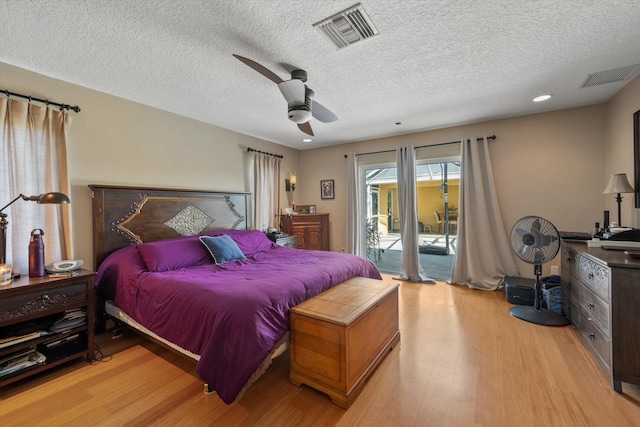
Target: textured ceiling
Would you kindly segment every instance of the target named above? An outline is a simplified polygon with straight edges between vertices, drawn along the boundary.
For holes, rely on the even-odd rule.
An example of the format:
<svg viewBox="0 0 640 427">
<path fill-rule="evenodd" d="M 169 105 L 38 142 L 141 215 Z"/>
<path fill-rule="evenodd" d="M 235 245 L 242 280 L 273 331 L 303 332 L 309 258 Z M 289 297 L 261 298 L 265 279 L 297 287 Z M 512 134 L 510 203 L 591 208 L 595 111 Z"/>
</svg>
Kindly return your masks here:
<svg viewBox="0 0 640 427">
<path fill-rule="evenodd" d="M 338 51 L 311 25 L 355 4 L 356 0 L 221 0 L 217 1 L 171 0 L 0 0 L 0 61 L 12 65 L 256 137 L 302 149 L 605 102 L 629 81 L 580 88 L 588 74 L 640 63 L 640 9 L 638 0 L 628 1 L 547 0 L 459 1 L 362 0 L 363 6 L 381 35 Z M 305 135 L 287 118 L 286 103 L 276 85 L 233 57 L 233 53 L 251 58 L 288 80 L 292 65 L 306 70 L 317 100 L 340 117 L 335 123 L 311 122 L 315 135 L 312 142 L 301 142 Z M 540 104 L 531 102 L 534 95 L 553 93 L 551 100 Z"/>
</svg>

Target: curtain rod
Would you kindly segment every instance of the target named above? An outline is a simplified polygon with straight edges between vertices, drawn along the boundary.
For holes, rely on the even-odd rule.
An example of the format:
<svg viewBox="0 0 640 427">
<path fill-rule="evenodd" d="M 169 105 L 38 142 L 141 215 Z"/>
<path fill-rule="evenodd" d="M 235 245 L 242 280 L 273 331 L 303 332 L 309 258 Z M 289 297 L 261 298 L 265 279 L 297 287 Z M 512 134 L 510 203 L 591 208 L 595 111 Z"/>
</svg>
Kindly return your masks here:
<svg viewBox="0 0 640 427">
<path fill-rule="evenodd" d="M 446 142 L 427 145 L 419 146 L 415 147 L 415 149 L 439 146 L 460 143 L 460 141 L 449 141 L 451 142 Z M 392 152 L 396 151 L 396 149 L 390 149 L 388 150 L 384 150 L 372 152 L 360 153 L 356 153 L 355 156 L 365 155 L 385 153 Z M 496 135 L 493 135 L 486 137 L 489 140 L 494 140 L 497 138 Z M 477 138 L 477 141 L 481 141 L 485 138 Z M 347 153 L 343 157 L 348 158 Z"/>
<path fill-rule="evenodd" d="M 0 91 L 5 94 L 9 97 L 11 96 L 23 98 L 29 100 L 29 102 L 34 101 L 45 103 L 47 106 L 50 105 L 58 106 L 62 110 L 64 109 L 71 110 L 77 113 L 81 111 L 80 106 L 72 106 L 68 104 L 64 104 L 50 101 L 45 99 L 41 99 L 37 98 L 27 95 L 20 94 L 9 91 L 5 89 Z"/>
<path fill-rule="evenodd" d="M 248 147 L 247 150 L 249 152 L 254 152 L 271 156 L 279 158 L 283 159 L 282 158 L 285 156 L 281 155 L 275 154 L 258 150 Z"/>
</svg>

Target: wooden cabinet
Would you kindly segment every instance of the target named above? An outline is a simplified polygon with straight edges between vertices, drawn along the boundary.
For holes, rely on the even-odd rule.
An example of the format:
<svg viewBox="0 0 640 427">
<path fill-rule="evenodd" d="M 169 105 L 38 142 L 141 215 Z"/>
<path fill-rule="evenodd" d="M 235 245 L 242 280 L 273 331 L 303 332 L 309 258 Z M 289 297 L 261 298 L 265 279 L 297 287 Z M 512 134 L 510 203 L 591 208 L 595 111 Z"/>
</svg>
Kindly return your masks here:
<svg viewBox="0 0 640 427">
<path fill-rule="evenodd" d="M 363 278 L 353 278 L 329 290 L 296 306 L 291 309 L 290 348 L 290 360 L 291 366 L 289 381 L 296 385 L 306 384 L 329 395 L 333 403 L 345 408 L 349 407 L 362 390 L 367 379 L 386 355 L 400 340 L 398 316 L 398 284 Z"/>
<path fill-rule="evenodd" d="M 329 239 L 329 214 L 297 214 L 282 217 L 282 229 L 284 233 L 296 236 L 299 249 L 330 250 Z"/>
<path fill-rule="evenodd" d="M 608 373 L 612 388 L 618 392 L 622 392 L 622 382 L 640 384 L 640 296 L 640 261 L 626 255 L 623 251 L 607 250 L 595 247 L 588 247 L 586 243 L 573 243 L 563 242 L 561 250 L 562 297 L 563 311 L 571 320 L 584 342 Z"/>
<path fill-rule="evenodd" d="M 0 288 L 0 360 L 5 360 L 22 355 L 35 359 L 33 355 L 37 355 L 37 361 L 44 355 L 44 361 L 24 369 L 0 375 L 0 386 L 5 385 L 77 358 L 86 356 L 87 360 L 94 360 L 94 319 L 95 315 L 93 278 L 95 273 L 82 270 L 78 275 L 71 277 L 51 278 L 47 276 L 35 278 L 23 277 L 14 280 L 10 285 Z M 74 308 L 86 312 L 85 322 L 74 322 L 69 319 L 68 327 L 59 323 L 51 329 L 52 323 L 66 316 L 71 319 Z M 45 333 L 38 332 L 52 329 L 57 332 Z"/>
</svg>

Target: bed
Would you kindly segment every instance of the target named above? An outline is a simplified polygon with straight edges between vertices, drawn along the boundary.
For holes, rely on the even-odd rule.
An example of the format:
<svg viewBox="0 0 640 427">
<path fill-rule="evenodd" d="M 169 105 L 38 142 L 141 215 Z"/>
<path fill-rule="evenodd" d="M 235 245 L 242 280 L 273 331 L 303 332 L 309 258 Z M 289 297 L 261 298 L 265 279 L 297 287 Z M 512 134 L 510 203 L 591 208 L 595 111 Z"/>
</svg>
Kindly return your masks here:
<svg viewBox="0 0 640 427">
<path fill-rule="evenodd" d="M 247 218 L 250 195 L 246 193 L 223 193 L 202 191 L 90 185 L 93 200 L 94 222 L 94 250 L 99 311 L 124 322 L 196 360 L 196 372 L 225 403 L 233 403 L 268 367 L 275 352 L 287 342 L 290 308 L 352 277 L 382 278 L 374 264 L 363 258 L 348 254 L 320 251 L 300 250 L 276 245 L 260 231 L 248 229 Z"/>
</svg>

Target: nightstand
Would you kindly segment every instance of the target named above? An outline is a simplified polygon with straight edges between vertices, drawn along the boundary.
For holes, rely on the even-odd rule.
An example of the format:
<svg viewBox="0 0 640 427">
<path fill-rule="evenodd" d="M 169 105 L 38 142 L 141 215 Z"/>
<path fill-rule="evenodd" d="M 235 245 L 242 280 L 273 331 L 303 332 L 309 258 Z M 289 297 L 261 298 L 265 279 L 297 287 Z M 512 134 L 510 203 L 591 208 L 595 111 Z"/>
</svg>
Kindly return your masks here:
<svg viewBox="0 0 640 427">
<path fill-rule="evenodd" d="M 89 361 L 94 360 L 94 324 L 95 312 L 93 279 L 96 273 L 86 270 L 80 270 L 76 276 L 50 278 L 49 276 L 33 277 L 24 276 L 13 281 L 10 285 L 0 288 L 0 361 L 25 355 L 21 359 L 39 359 L 41 355 L 45 357 L 44 361 L 29 367 L 0 375 L 0 387 L 80 357 L 85 357 Z M 58 328 L 58 332 L 42 334 L 37 331 L 47 329 L 54 321 L 63 317 L 66 313 L 70 320 L 69 326 Z M 74 311 L 78 309 L 86 310 L 86 322 L 79 324 L 73 323 Z M 0 364 L 0 373 L 7 368 Z M 6 341 L 10 336 L 12 341 Z"/>
<path fill-rule="evenodd" d="M 275 243 L 280 246 L 295 248 L 297 248 L 298 242 L 297 236 L 287 236 L 285 237 L 280 237 L 276 239 Z"/>
</svg>

